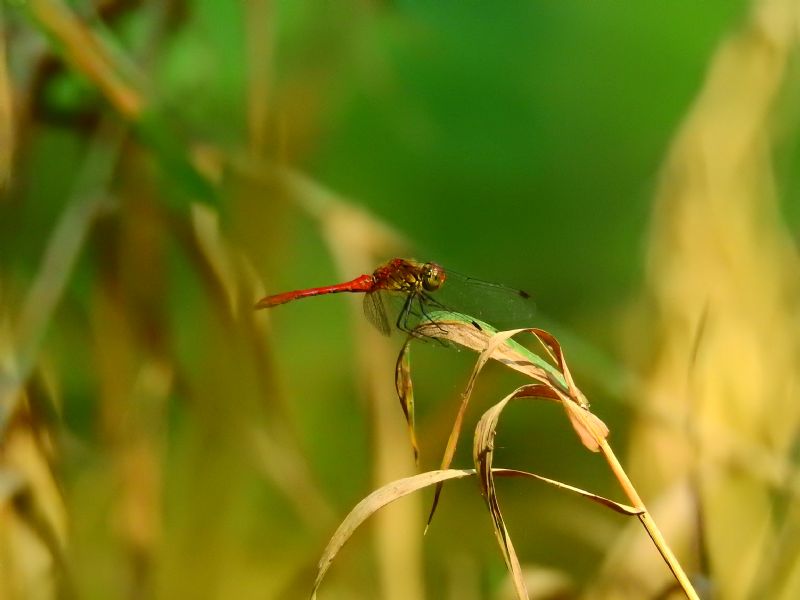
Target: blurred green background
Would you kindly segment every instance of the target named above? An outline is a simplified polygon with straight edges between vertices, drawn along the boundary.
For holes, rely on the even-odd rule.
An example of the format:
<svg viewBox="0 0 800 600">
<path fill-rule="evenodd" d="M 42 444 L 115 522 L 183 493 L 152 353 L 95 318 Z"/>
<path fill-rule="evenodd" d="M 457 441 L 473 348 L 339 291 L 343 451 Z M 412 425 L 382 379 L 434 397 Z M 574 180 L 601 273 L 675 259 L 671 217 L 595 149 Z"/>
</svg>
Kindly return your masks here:
<svg viewBox="0 0 800 600">
<path fill-rule="evenodd" d="M 559 335 L 579 385 L 612 431 L 611 443 L 623 457 L 632 419 L 628 380 L 653 357 L 648 321 L 641 319 L 653 201 L 669 146 L 700 91 L 715 49 L 749 17 L 745 2 L 356 1 L 202 0 L 68 2 L 31 0 L 3 4 L 4 61 L 3 190 L 0 217 L 0 347 L 2 351 L 3 538 L 0 596 L 14 598 L 278 598 L 305 597 L 327 538 L 353 505 L 380 484 L 415 472 L 392 380 L 400 336 L 386 342 L 367 330 L 351 298 L 329 296 L 254 314 L 251 304 L 263 294 L 348 280 L 396 254 L 437 261 L 460 272 L 530 290 L 537 303 L 542 325 Z M 431 531 L 421 538 L 431 493 L 403 501 L 401 511 L 358 531 L 333 566 L 320 592 L 322 598 L 506 598 L 505 570 L 476 484 L 463 480 L 447 486 Z M 652 597 L 635 587 L 606 593 L 592 586 L 625 519 L 528 481 L 501 482 L 504 508 L 519 555 L 545 582 L 531 583 L 532 597 Z M 501 425 L 497 466 L 523 468 L 622 499 L 601 459 L 582 450 L 557 406 L 513 405 Z M 436 468 L 474 355 L 428 345 L 413 348 L 423 470 Z M 774 150 L 777 188 L 789 199 L 797 188 L 796 66 L 791 62 L 779 104 Z M 480 413 L 523 381 L 492 366 L 478 387 L 454 466 L 471 467 L 471 429 Z M 793 229 L 800 215 L 788 200 L 781 210 Z"/>
</svg>

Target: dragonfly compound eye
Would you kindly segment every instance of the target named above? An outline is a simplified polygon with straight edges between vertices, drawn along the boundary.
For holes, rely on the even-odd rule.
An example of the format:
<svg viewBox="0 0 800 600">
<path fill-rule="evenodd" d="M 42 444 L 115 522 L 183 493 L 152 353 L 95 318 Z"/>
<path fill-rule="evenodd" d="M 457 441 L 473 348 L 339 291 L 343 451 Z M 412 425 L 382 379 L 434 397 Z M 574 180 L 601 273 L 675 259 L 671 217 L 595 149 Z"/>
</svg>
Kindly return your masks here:
<svg viewBox="0 0 800 600">
<path fill-rule="evenodd" d="M 439 289 L 445 281 L 446 277 L 444 269 L 440 266 L 434 263 L 428 263 L 424 266 L 422 281 L 423 286 L 426 291 L 435 291 Z"/>
</svg>

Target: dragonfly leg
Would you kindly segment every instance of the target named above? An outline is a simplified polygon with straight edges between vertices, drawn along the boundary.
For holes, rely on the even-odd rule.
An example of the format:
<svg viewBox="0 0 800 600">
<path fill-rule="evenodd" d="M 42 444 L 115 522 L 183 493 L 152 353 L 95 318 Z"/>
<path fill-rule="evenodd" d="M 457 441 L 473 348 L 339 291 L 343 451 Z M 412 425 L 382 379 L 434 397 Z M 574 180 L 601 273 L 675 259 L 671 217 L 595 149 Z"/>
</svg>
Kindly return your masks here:
<svg viewBox="0 0 800 600">
<path fill-rule="evenodd" d="M 447 331 L 439 324 L 431 318 L 425 308 L 421 294 L 409 294 L 404 303 L 400 311 L 395 325 L 397 329 L 417 338 L 422 339 L 434 339 L 443 346 L 447 347 L 448 345 L 444 340 L 417 332 L 411 321 L 412 318 L 425 318 L 444 334 Z M 415 311 L 414 300 L 419 308 L 419 312 Z M 436 303 L 437 307 L 440 304 Z"/>
<path fill-rule="evenodd" d="M 397 329 L 407 333 L 413 333 L 411 329 L 409 328 L 407 323 L 412 304 L 414 298 L 414 294 L 409 294 L 406 298 L 397 318 L 395 325 Z"/>
<path fill-rule="evenodd" d="M 437 308 L 443 310 L 447 310 L 449 309 L 429 294 L 421 293 L 418 302 L 422 315 L 430 322 L 434 324 L 442 333 L 447 333 L 447 330 L 442 327 L 440 323 L 436 322 L 429 314 L 425 306 L 425 302 L 429 303 Z"/>
<path fill-rule="evenodd" d="M 446 306 L 440 302 L 436 298 L 429 294 L 421 291 L 420 295 L 425 301 L 438 308 L 442 310 L 449 311 L 450 309 Z"/>
<path fill-rule="evenodd" d="M 425 298 L 426 302 L 428 302 L 432 305 L 442 310 L 446 311 L 450 311 L 451 309 L 437 300 L 437 299 L 426 293 L 420 294 Z M 477 330 L 482 330 L 481 326 L 477 322 L 473 320 L 472 324 Z"/>
<path fill-rule="evenodd" d="M 431 297 L 427 294 L 420 294 L 417 298 L 420 311 L 423 317 L 435 326 L 441 333 L 446 334 L 447 330 L 438 322 L 431 317 L 426 309 L 423 299 L 428 302 L 431 302 L 435 306 L 444 309 L 443 305 Z"/>
<path fill-rule="evenodd" d="M 432 336 L 424 335 L 416 331 L 411 320 L 413 318 L 417 319 L 424 316 L 441 330 L 441 327 L 430 319 L 424 309 L 423 303 L 418 294 L 410 294 L 405 301 L 397 319 L 396 326 L 398 329 L 420 339 L 430 338 L 431 340 Z M 418 313 L 414 306 L 414 299 L 416 299 L 421 313 Z M 441 339 L 432 338 L 443 345 L 447 345 Z"/>
</svg>

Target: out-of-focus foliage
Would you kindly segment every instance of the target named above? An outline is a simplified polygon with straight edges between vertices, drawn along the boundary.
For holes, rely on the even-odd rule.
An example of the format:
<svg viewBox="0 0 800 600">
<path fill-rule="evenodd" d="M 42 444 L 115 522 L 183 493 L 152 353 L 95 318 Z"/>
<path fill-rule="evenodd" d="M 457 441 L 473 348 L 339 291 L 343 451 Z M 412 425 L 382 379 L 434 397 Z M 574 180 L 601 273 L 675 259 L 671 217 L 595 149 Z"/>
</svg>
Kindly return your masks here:
<svg viewBox="0 0 800 600">
<path fill-rule="evenodd" d="M 557 334 L 579 385 L 611 429 L 611 438 L 686 569 L 724 598 L 796 598 L 800 586 L 797 484 L 797 228 L 798 10 L 790 0 L 742 2 L 412 1 L 29 0 L 0 6 L 0 598 L 86 597 L 287 598 L 307 595 L 321 551 L 345 513 L 372 490 L 416 471 L 392 375 L 401 338 L 383 339 L 362 320 L 355 298 L 329 296 L 254 313 L 259 295 L 350 278 L 397 254 L 438 261 L 459 271 L 528 289 L 536 298 L 542 326 Z M 410 496 L 381 512 L 341 550 L 320 591 L 320 598 L 512 598 L 489 518 L 473 479 L 448 484 L 429 533 L 421 538 L 430 496 Z M 653 597 L 672 586 L 669 572 L 639 526 L 589 503 L 528 482 L 501 480 L 497 492 L 532 596 Z M 498 431 L 493 465 L 535 472 L 622 500 L 604 464 L 577 442 L 556 406 L 510 405 Z M 427 343 L 413 348 L 414 396 L 421 470 L 436 468 L 475 356 Z M 514 375 L 488 366 L 464 423 L 470 432 L 480 414 L 520 383 Z M 453 467 L 471 466 L 469 443 L 457 450 Z"/>
</svg>

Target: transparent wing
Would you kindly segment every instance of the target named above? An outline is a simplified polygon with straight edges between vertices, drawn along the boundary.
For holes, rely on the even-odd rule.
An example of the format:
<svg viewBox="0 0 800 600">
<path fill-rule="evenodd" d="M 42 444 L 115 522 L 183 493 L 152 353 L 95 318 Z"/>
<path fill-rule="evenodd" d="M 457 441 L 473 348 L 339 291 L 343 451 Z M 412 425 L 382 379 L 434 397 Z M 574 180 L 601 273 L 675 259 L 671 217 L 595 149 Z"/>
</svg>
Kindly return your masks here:
<svg viewBox="0 0 800 600">
<path fill-rule="evenodd" d="M 440 289 L 426 294 L 428 308 L 432 309 L 445 307 L 450 310 L 463 313 L 484 321 L 500 329 L 508 329 L 534 326 L 536 309 L 534 302 L 527 293 L 521 290 L 476 279 L 448 270 L 446 280 Z"/>
<path fill-rule="evenodd" d="M 383 300 L 380 290 L 375 290 L 364 295 L 363 306 L 364 313 L 369 322 L 379 330 L 384 335 L 389 336 L 392 332 L 387 318 Z"/>
</svg>

